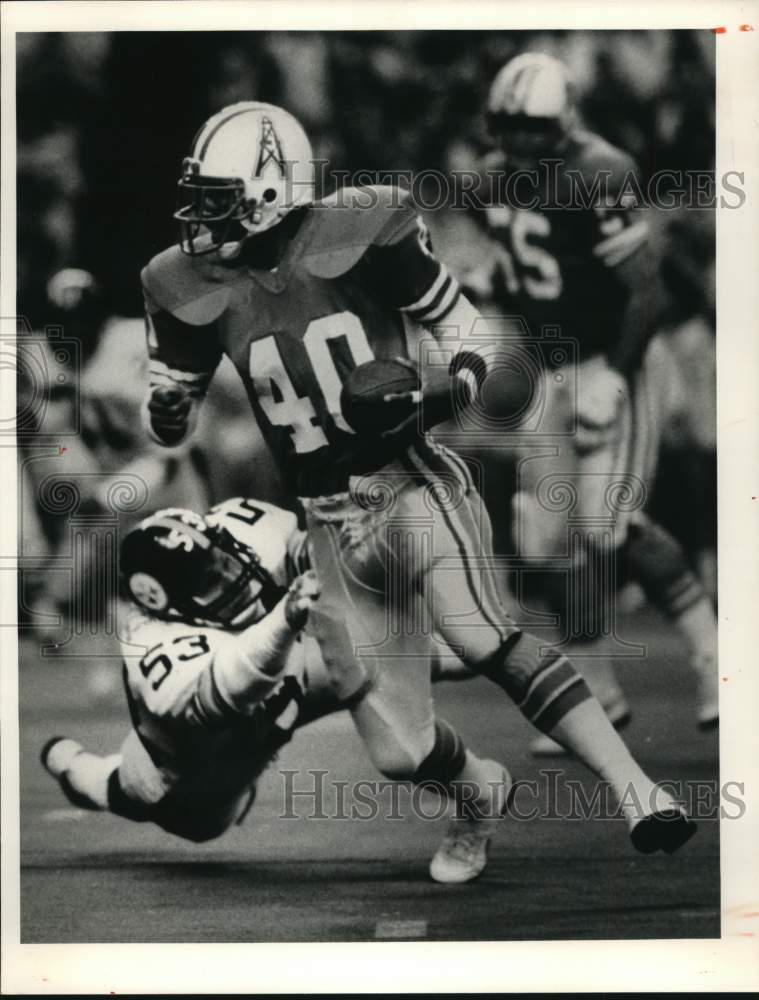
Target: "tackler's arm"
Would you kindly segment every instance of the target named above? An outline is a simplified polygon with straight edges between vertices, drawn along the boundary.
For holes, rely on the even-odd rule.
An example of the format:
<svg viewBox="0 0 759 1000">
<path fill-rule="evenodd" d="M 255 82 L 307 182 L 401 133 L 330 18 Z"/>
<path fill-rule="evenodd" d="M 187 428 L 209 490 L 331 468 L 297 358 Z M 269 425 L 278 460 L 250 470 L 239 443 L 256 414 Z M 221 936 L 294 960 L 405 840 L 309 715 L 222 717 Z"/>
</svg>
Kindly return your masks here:
<svg viewBox="0 0 759 1000">
<path fill-rule="evenodd" d="M 223 717 L 233 713 L 247 715 L 274 690 L 285 674 L 288 655 L 297 637 L 306 624 L 310 611 L 320 594 L 320 587 L 314 572 L 310 571 L 296 578 L 288 592 L 265 618 L 250 626 L 221 647 L 216 654 L 210 668 L 201 675 L 196 696 L 198 715 L 205 717 Z"/>
</svg>

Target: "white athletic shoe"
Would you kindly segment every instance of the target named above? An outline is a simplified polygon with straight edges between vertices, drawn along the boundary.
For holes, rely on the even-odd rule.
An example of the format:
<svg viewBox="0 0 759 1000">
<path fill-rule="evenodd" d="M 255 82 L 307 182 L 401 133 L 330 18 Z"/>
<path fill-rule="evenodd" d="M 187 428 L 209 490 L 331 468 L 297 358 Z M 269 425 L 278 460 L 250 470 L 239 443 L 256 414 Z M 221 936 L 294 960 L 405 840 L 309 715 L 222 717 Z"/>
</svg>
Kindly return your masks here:
<svg viewBox="0 0 759 1000">
<path fill-rule="evenodd" d="M 452 819 L 442 843 L 436 852 L 430 864 L 430 876 L 436 882 L 450 884 L 460 884 L 474 880 L 481 875 L 487 864 L 490 841 L 502 821 L 509 802 L 509 792 L 512 786 L 511 776 L 504 770 L 504 786 L 505 790 L 504 803 L 499 815 L 483 818 L 458 816 Z"/>
<path fill-rule="evenodd" d="M 66 737 L 57 736 L 50 739 L 44 746 L 40 754 L 41 763 L 45 769 L 57 782 L 62 791 L 71 804 L 80 809 L 103 811 L 108 809 L 108 780 L 111 773 L 121 762 L 120 754 L 103 757 L 88 753 L 77 741 Z M 77 765 L 79 776 L 73 781 L 70 772 L 74 762 L 81 754 L 82 758 Z"/>
<path fill-rule="evenodd" d="M 69 768 L 74 757 L 84 750 L 80 743 L 70 738 L 57 736 L 49 740 L 44 746 L 40 754 L 41 764 L 54 778 L 60 778 Z"/>
</svg>

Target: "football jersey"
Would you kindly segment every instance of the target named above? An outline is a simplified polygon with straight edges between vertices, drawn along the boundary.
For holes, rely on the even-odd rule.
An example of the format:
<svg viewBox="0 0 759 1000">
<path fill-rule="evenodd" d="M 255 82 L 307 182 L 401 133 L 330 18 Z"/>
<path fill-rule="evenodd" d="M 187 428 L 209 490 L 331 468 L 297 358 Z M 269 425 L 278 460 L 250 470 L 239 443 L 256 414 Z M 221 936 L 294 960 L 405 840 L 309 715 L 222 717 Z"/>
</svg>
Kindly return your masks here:
<svg viewBox="0 0 759 1000">
<path fill-rule="evenodd" d="M 537 186 L 513 181 L 513 194 L 526 204 L 536 196 L 540 208 L 518 208 L 508 203 L 508 172 L 502 154 L 493 154 L 486 163 L 489 181 L 488 203 L 483 213 L 492 242 L 492 289 L 495 302 L 510 314 L 524 317 L 531 334 L 538 337 L 546 326 L 559 329 L 561 337 L 576 339 L 581 359 L 610 350 L 615 332 L 620 330 L 630 294 L 615 270 L 618 264 L 644 249 L 648 236 L 648 224 L 629 205 L 637 184 L 635 163 L 629 156 L 590 132 L 574 134 L 567 149 L 552 167 L 540 167 Z M 578 207 L 578 190 L 585 199 L 584 207 Z"/>
<path fill-rule="evenodd" d="M 222 720 L 210 719 L 197 698 L 201 675 L 211 670 L 213 661 L 224 644 L 236 641 L 236 633 L 212 627 L 158 619 L 132 607 L 128 617 L 122 643 L 124 681 L 133 727 L 156 767 L 171 778 L 207 762 L 209 755 L 250 753 L 267 759 L 289 738 L 297 722 L 305 688 L 307 666 L 321 663 L 321 655 L 316 640 L 301 636 L 294 643 L 283 666 L 283 676 L 273 679 L 271 692 L 245 717 L 231 710 Z M 255 548 L 265 568 L 284 586 L 303 566 L 303 536 L 292 513 L 266 503 L 237 498 L 218 505 L 208 516 L 211 521 L 222 524 L 240 541 Z M 145 647 L 142 656 L 135 656 L 135 646 Z"/>
<path fill-rule="evenodd" d="M 244 260 L 224 261 L 216 254 L 191 258 L 175 246 L 154 258 L 142 272 L 148 318 L 148 336 L 152 385 L 180 382 L 197 398 L 201 398 L 223 353 L 229 356 L 243 380 L 261 430 L 284 477 L 302 497 L 329 494 L 346 489 L 349 475 L 380 467 L 390 459 L 359 441 L 341 414 L 340 397 L 345 379 L 355 367 L 374 358 L 408 357 L 406 321 L 432 323 L 443 320 L 458 300 L 459 286 L 431 252 L 425 228 L 403 190 L 389 187 L 346 189 L 308 208 L 278 267 L 268 271 L 245 265 Z"/>
</svg>

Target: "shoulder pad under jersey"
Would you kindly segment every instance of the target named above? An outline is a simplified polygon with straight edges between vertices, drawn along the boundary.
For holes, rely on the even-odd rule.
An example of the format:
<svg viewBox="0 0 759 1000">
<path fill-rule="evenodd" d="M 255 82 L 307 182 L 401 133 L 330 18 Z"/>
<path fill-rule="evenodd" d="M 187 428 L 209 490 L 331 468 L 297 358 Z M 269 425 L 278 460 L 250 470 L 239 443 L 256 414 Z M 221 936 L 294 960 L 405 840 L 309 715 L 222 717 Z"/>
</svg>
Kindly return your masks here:
<svg viewBox="0 0 759 1000">
<path fill-rule="evenodd" d="M 332 279 L 351 271 L 371 245 L 382 246 L 396 242 L 416 227 L 416 212 L 409 192 L 399 187 L 386 185 L 372 185 L 364 187 L 345 187 L 311 206 L 315 217 L 314 228 L 303 256 L 303 262 L 308 271 L 318 277 Z"/>
<path fill-rule="evenodd" d="M 201 326 L 211 323 L 223 313 L 229 303 L 230 285 L 237 277 L 233 270 L 205 257 L 191 258 L 175 245 L 153 257 L 141 273 L 141 277 L 149 313 L 165 310 L 186 324 Z"/>
</svg>

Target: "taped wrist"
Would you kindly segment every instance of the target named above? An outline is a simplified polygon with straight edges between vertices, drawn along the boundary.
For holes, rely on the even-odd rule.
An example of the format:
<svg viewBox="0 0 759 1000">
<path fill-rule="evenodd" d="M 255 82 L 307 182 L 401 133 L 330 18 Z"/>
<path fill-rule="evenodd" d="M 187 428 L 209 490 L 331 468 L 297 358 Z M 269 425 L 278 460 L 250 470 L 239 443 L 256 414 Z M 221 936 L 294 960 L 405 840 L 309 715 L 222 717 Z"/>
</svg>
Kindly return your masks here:
<svg viewBox="0 0 759 1000">
<path fill-rule="evenodd" d="M 212 666 L 201 677 L 198 689 L 198 698 L 203 708 L 212 715 L 219 714 L 222 704 L 241 714 L 250 714 L 259 702 L 268 696 L 284 675 L 288 653 L 298 634 L 288 626 L 285 614 L 285 598 L 283 598 L 265 618 L 244 630 L 239 636 L 223 645 L 215 656 Z"/>
</svg>

